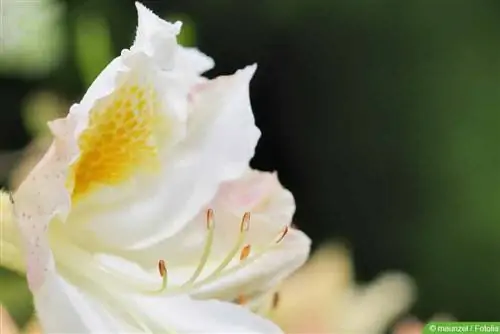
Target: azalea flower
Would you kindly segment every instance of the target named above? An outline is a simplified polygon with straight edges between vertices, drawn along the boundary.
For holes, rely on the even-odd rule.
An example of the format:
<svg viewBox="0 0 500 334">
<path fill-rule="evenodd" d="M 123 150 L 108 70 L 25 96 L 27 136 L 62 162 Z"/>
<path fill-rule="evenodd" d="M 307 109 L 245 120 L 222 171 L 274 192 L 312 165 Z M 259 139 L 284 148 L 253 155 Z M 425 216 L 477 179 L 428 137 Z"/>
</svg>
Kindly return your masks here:
<svg viewBox="0 0 500 334">
<path fill-rule="evenodd" d="M 195 49 L 181 47 L 175 42 L 182 23 L 167 23 L 136 2 L 139 23 L 134 44 L 111 62 L 100 74 L 79 103 L 72 106 L 67 117 L 48 123 L 54 139 L 47 152 L 11 197 L 8 205 L 14 213 L 12 221 L 4 218 L 4 225 L 18 224 L 19 233 L 10 228 L 12 244 L 21 241 L 25 262 L 17 267 L 25 270 L 39 320 L 44 331 L 61 333 L 176 332 L 257 332 L 268 333 L 281 332 L 277 326 L 252 312 L 245 302 L 254 303 L 306 261 L 311 241 L 302 232 L 289 227 L 295 207 L 293 196 L 280 185 L 276 174 L 254 171 L 248 166 L 261 132 L 255 126 L 248 93 L 250 81 L 256 69 L 255 64 L 229 75 L 210 80 L 200 75 L 214 65 L 212 59 Z"/>
<path fill-rule="evenodd" d="M 5 334 L 42 334 L 40 327 L 38 323 L 35 319 L 31 319 L 25 327 L 24 330 L 20 330 L 5 308 L 0 304 L 0 333 Z"/>
<path fill-rule="evenodd" d="M 384 333 L 388 327 L 397 317 L 406 312 L 412 302 L 414 293 L 413 284 L 409 277 L 401 273 L 384 273 L 373 282 L 365 286 L 359 286 L 353 282 L 353 266 L 346 248 L 338 244 L 327 244 L 319 249 L 305 266 L 282 284 L 272 300 L 268 315 L 287 333 L 334 333 L 371 334 Z"/>
</svg>

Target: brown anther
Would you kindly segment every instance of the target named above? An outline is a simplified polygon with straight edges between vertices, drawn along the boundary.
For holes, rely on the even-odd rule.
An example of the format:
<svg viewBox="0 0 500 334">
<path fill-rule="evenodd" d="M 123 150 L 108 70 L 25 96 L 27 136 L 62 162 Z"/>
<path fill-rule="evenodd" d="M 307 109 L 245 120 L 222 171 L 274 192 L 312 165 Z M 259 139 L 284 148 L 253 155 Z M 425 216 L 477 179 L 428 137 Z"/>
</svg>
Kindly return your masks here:
<svg viewBox="0 0 500 334">
<path fill-rule="evenodd" d="M 207 210 L 206 219 L 206 225 L 209 230 L 213 228 L 214 222 L 214 213 L 213 209 L 209 209 Z"/>
<path fill-rule="evenodd" d="M 237 303 L 240 305 L 243 305 L 247 303 L 248 302 L 247 298 L 243 295 L 239 295 L 237 299 Z"/>
<path fill-rule="evenodd" d="M 250 254 L 251 250 L 251 245 L 247 245 L 243 247 L 240 254 L 240 261 L 242 261 L 246 259 Z"/>
<path fill-rule="evenodd" d="M 280 300 L 280 296 L 279 292 L 275 292 L 273 295 L 272 303 L 271 307 L 273 308 L 271 309 L 276 309 L 278 307 Z"/>
<path fill-rule="evenodd" d="M 164 260 L 159 260 L 158 265 L 158 269 L 161 276 L 163 279 L 166 276 L 167 272 L 166 265 Z"/>
<path fill-rule="evenodd" d="M 250 219 L 251 216 L 250 212 L 246 212 L 243 217 L 240 226 L 240 230 L 241 232 L 248 231 L 249 227 Z"/>
<path fill-rule="evenodd" d="M 276 243 L 280 243 L 281 242 L 288 232 L 289 228 L 288 226 L 285 226 L 282 232 L 282 233 L 276 242 Z"/>
</svg>

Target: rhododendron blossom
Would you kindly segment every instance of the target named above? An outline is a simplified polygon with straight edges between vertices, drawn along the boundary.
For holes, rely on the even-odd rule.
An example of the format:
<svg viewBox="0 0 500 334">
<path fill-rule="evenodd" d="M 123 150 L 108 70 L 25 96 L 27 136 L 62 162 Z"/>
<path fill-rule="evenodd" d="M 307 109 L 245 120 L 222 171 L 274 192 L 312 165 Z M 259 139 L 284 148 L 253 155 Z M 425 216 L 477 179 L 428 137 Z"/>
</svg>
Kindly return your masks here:
<svg viewBox="0 0 500 334">
<path fill-rule="evenodd" d="M 67 117 L 48 123 L 54 139 L 46 154 L 7 201 L 4 193 L 2 203 L 7 203 L 2 224 L 10 226 L 8 235 L 12 267 L 26 272 L 39 321 L 46 332 L 70 333 L 169 332 L 281 332 L 277 326 L 252 312 L 250 307 L 263 298 L 283 279 L 303 264 L 309 254 L 310 240 L 303 233 L 289 226 L 295 209 L 293 195 L 280 185 L 276 174 L 254 171 L 248 166 L 260 134 L 255 124 L 249 97 L 249 83 L 256 69 L 254 64 L 230 75 L 209 79 L 200 75 L 213 66 L 213 60 L 196 49 L 180 47 L 175 40 L 182 23 L 168 23 L 137 2 L 138 28 L 134 44 L 111 62 L 97 77 L 80 102 L 71 107 Z"/>
</svg>

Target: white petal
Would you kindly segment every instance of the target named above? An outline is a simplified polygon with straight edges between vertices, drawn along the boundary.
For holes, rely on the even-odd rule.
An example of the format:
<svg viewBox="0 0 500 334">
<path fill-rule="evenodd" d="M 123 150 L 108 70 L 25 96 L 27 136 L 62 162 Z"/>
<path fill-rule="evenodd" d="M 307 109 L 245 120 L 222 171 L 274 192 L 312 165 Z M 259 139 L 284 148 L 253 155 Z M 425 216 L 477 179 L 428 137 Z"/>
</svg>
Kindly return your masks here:
<svg viewBox="0 0 500 334">
<path fill-rule="evenodd" d="M 213 68 L 215 64 L 213 59 L 209 57 L 195 48 L 187 47 L 178 47 L 175 63 L 175 68 L 187 73 L 192 72 L 196 74 L 201 74 Z"/>
<path fill-rule="evenodd" d="M 136 6 L 138 15 L 138 26 L 134 43 L 130 51 L 141 51 L 151 56 L 159 67 L 163 69 L 171 69 L 174 65 L 175 54 L 177 51 L 177 43 L 176 38 L 182 25 L 180 21 L 172 24 L 160 18 L 139 2 L 136 2 Z"/>
<path fill-rule="evenodd" d="M 45 332 L 50 333 L 116 333 L 131 332 L 131 327 L 127 325 L 116 317 L 112 315 L 103 307 L 102 302 L 98 302 L 94 300 L 88 295 L 83 293 L 80 289 L 66 281 L 54 271 L 51 271 L 46 274 L 46 278 L 43 284 L 34 294 L 34 302 L 37 312 L 37 316 Z"/>
<path fill-rule="evenodd" d="M 179 160 L 172 162 L 162 196 L 165 204 L 165 214 L 163 218 L 171 224 L 180 228 L 197 215 L 201 208 L 213 198 L 222 182 L 232 180 L 241 176 L 247 168 L 249 162 L 253 155 L 260 133 L 255 124 L 249 97 L 249 83 L 256 69 L 255 65 L 241 70 L 230 76 L 219 77 L 204 84 L 191 95 L 192 103 L 186 139 L 181 143 L 178 153 Z M 168 236 L 164 231 L 160 232 L 133 248 L 140 248 L 156 243 Z M 178 192 L 170 191 L 177 188 Z"/>
<path fill-rule="evenodd" d="M 181 47 L 177 45 L 176 37 L 179 33 L 182 25 L 179 21 L 172 24 L 160 18 L 150 10 L 140 3 L 136 1 L 136 6 L 138 14 L 138 26 L 135 41 L 130 50 L 144 52 L 153 58 L 159 67 L 163 69 L 176 69 L 186 73 L 201 74 L 211 69 L 214 65 L 214 61 L 210 58 L 195 48 Z"/>
<path fill-rule="evenodd" d="M 157 323 L 159 328 L 166 330 L 170 329 L 178 333 L 260 333 L 264 334 L 279 333 L 283 333 L 280 329 L 270 321 L 260 317 L 246 309 L 237 305 L 214 300 L 202 301 L 190 299 L 186 296 L 178 296 L 180 297 L 164 298 L 159 297 L 149 298 L 138 298 L 134 300 L 138 308 L 142 310 L 147 310 L 148 315 Z"/>
<path fill-rule="evenodd" d="M 14 204 L 14 214 L 20 230 L 27 266 L 27 274 L 28 282 L 32 291 L 36 290 L 43 284 L 45 273 L 55 267 L 48 241 L 47 232 L 49 225 L 55 218 L 64 220 L 69 212 L 71 204 L 70 196 L 66 187 L 66 181 L 68 177 L 68 168 L 78 154 L 78 149 L 73 135 L 76 127 L 76 121 L 72 116 L 49 123 L 54 137 L 54 142 L 44 157 L 32 171 L 13 196 Z"/>
<path fill-rule="evenodd" d="M 111 94 L 116 89 L 117 83 L 116 83 L 118 74 L 121 70 L 125 72 L 126 68 L 121 57 L 117 57 L 110 62 L 96 78 L 90 86 L 81 100 L 80 103 L 72 105 L 69 113 L 78 115 L 79 121 L 79 125 L 75 132 L 76 137 L 87 127 L 89 114 L 90 111 L 96 102 L 100 99 Z"/>
<path fill-rule="evenodd" d="M 255 125 L 249 97 L 249 83 L 257 67 L 250 66 L 230 76 L 219 77 L 204 84 L 192 94 L 192 109 L 188 123 L 188 133 L 186 140 L 182 142 L 177 152 L 178 157 L 169 167 L 163 193 L 160 196 L 165 204 L 165 214 L 162 218 L 172 226 L 178 226 L 177 231 L 198 213 L 202 207 L 212 199 L 221 183 L 241 176 L 246 169 L 255 149 L 260 133 Z M 165 231 L 161 231 L 140 244 L 136 244 L 133 248 L 142 248 L 158 242 L 172 234 Z M 170 191 L 177 188 L 178 192 Z"/>
</svg>

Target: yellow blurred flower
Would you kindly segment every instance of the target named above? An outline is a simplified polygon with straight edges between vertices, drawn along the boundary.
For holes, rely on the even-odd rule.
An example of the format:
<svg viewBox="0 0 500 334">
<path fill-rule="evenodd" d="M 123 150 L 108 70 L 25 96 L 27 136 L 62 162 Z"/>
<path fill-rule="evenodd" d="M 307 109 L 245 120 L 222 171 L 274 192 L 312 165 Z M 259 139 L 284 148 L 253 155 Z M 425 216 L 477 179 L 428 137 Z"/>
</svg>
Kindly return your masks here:
<svg viewBox="0 0 500 334">
<path fill-rule="evenodd" d="M 406 311 L 414 300 L 414 286 L 412 280 L 406 275 L 399 273 L 384 273 L 368 286 L 360 286 L 354 283 L 353 265 L 351 261 L 349 252 L 346 248 L 336 244 L 329 244 L 319 249 L 305 266 L 283 284 L 279 292 L 274 298 L 274 307 L 269 316 L 288 333 L 358 333 L 362 334 L 369 333 L 374 334 L 384 332 L 390 323 Z"/>
<path fill-rule="evenodd" d="M 6 308 L 0 305 L 0 333 L 5 334 L 41 334 L 42 332 L 40 327 L 35 319 L 31 319 L 25 327 L 24 330 L 20 330 L 10 315 Z"/>
</svg>

